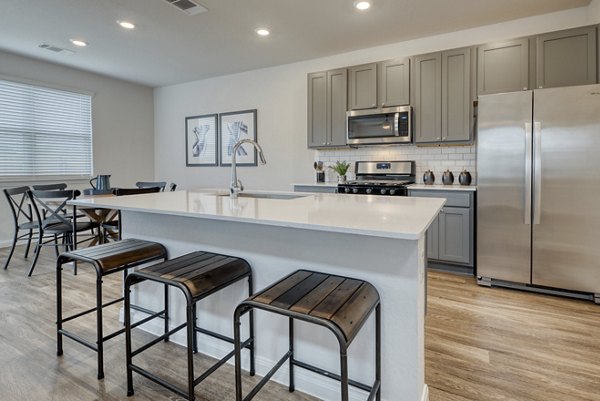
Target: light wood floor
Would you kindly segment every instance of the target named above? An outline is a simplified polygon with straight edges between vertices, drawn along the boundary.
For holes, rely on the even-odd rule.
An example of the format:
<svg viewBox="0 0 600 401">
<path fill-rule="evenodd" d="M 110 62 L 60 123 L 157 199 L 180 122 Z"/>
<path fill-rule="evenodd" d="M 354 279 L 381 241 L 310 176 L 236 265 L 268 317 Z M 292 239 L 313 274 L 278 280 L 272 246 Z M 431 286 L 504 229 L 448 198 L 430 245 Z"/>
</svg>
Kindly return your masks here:
<svg viewBox="0 0 600 401">
<path fill-rule="evenodd" d="M 472 278 L 440 273 L 429 273 L 429 314 L 426 320 L 426 380 L 430 388 L 430 401 L 531 401 L 559 401 L 600 400 L 600 307 L 592 303 L 502 289 L 478 287 Z M 124 365 L 124 338 L 120 336 L 106 343 L 104 381 L 96 380 L 96 357 L 93 352 L 65 338 L 65 355 L 58 359 L 55 354 L 55 291 L 54 258 L 50 250 L 45 250 L 32 278 L 26 278 L 27 262 L 22 257 L 23 249 L 18 249 L 9 269 L 0 273 L 0 401 L 52 400 L 61 401 L 99 400 L 179 400 L 172 393 L 134 374 L 135 396 L 127 399 Z M 167 342 L 137 357 L 142 363 L 160 366 L 163 374 L 183 385 L 185 379 L 184 348 Z M 77 305 L 93 306 L 93 276 L 90 270 L 82 268 L 75 278 L 67 271 L 63 277 L 68 293 L 64 310 L 77 310 Z M 199 401 L 233 401 L 232 366 L 224 366 L 197 388 L 196 396 Z M 283 385 L 270 384 L 254 399 L 258 401 L 310 401 L 315 399 L 297 392 L 291 395 Z M 120 294 L 120 275 L 106 278 L 104 289 L 107 298 L 116 297 Z M 121 327 L 117 321 L 118 305 L 107 309 L 105 332 Z M 83 335 L 94 339 L 94 314 L 84 321 Z M 206 357 L 198 356 L 196 369 L 200 371 L 211 362 Z M 0 248 L 0 264 L 4 261 L 7 251 Z M 139 341 L 149 338 L 137 330 L 136 337 Z M 256 378 L 246 378 L 246 389 Z M 392 401 L 414 401 L 400 399 Z"/>
</svg>

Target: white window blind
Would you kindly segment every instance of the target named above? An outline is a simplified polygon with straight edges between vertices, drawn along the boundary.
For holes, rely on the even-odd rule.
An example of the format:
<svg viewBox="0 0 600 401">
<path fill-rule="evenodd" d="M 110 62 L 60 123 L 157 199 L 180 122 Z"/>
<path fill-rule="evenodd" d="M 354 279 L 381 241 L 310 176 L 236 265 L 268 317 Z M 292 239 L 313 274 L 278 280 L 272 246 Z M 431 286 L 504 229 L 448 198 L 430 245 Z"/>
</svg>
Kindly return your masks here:
<svg viewBox="0 0 600 401">
<path fill-rule="evenodd" d="M 91 96 L 84 94 L 4 80 L 0 80 L 0 177 L 37 176 L 90 176 L 92 172 Z"/>
</svg>

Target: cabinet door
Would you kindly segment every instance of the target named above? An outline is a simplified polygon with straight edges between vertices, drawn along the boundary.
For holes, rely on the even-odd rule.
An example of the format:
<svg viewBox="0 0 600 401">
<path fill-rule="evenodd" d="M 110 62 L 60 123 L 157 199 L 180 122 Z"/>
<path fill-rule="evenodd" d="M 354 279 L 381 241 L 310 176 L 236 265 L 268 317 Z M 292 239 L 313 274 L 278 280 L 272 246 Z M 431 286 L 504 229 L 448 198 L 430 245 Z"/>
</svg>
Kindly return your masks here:
<svg viewBox="0 0 600 401">
<path fill-rule="evenodd" d="M 346 132 L 347 88 L 347 69 L 339 69 L 327 72 L 328 99 L 327 104 L 328 131 L 327 146 L 346 146 Z"/>
<path fill-rule="evenodd" d="M 414 59 L 414 66 L 415 76 L 414 81 L 415 101 L 414 105 L 415 123 L 415 143 L 425 143 L 441 141 L 441 79 L 442 75 L 441 70 L 441 53 L 432 53 L 432 54 L 417 56 Z"/>
<path fill-rule="evenodd" d="M 410 103 L 409 89 L 410 85 L 410 62 L 408 58 L 386 61 L 381 63 L 380 76 L 380 107 L 389 107 L 407 105 Z"/>
<path fill-rule="evenodd" d="M 536 70 L 536 84 L 538 88 L 591 84 L 596 83 L 597 58 L 596 37 L 596 27 L 594 26 L 544 34 L 537 37 Z"/>
<path fill-rule="evenodd" d="M 458 263 L 467 264 L 471 264 L 471 254 L 470 223 L 471 219 L 470 214 L 470 209 L 464 208 L 444 207 L 438 218 L 439 220 L 439 259 Z"/>
<path fill-rule="evenodd" d="M 469 48 L 465 48 L 442 52 L 442 102 L 441 106 L 442 114 L 442 142 L 463 141 L 468 141 L 471 136 L 470 128 L 471 126 L 471 102 L 470 67 L 471 61 Z"/>
<path fill-rule="evenodd" d="M 308 147 L 319 147 L 326 146 L 327 142 L 327 72 L 320 72 L 308 74 Z"/>
<path fill-rule="evenodd" d="M 377 64 L 375 63 L 352 67 L 349 70 L 349 106 L 351 110 L 368 109 L 377 107 Z"/>
<path fill-rule="evenodd" d="M 439 235 L 439 217 L 437 217 L 432 223 L 428 229 L 426 233 L 426 257 L 429 259 L 439 259 L 439 253 L 438 251 L 439 247 L 439 243 L 438 239 Z"/>
<path fill-rule="evenodd" d="M 477 48 L 477 94 L 480 95 L 515 91 L 528 90 L 529 86 L 528 71 L 529 73 L 529 43 L 528 39 L 519 39 L 505 42 L 482 45 Z"/>
</svg>

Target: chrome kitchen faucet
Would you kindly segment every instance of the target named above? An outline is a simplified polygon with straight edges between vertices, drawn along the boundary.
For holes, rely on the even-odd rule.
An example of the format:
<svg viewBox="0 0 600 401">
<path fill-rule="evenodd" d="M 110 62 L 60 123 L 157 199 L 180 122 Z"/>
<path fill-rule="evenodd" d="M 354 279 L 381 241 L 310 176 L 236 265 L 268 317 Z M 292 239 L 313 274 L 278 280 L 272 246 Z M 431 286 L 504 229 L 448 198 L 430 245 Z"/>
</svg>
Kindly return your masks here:
<svg viewBox="0 0 600 401">
<path fill-rule="evenodd" d="M 244 190 L 242 183 L 237 177 L 236 164 L 236 160 L 237 152 L 240 146 L 245 143 L 249 143 L 253 145 L 256 149 L 260 160 L 260 164 L 266 164 L 266 160 L 264 156 L 263 151 L 261 147 L 258 143 L 251 139 L 242 139 L 235 143 L 232 150 L 231 178 L 230 189 L 230 199 L 238 199 L 238 194 Z"/>
</svg>

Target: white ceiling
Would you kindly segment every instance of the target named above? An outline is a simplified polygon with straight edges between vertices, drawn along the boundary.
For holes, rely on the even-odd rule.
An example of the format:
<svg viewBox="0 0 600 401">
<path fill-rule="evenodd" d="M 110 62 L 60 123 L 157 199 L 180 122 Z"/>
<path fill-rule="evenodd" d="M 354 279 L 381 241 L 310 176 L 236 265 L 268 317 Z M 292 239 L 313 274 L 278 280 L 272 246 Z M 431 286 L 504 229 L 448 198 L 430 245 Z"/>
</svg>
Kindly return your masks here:
<svg viewBox="0 0 600 401">
<path fill-rule="evenodd" d="M 168 85 L 319 57 L 514 19 L 588 5 L 591 0 L 373 0 L 374 6 L 364 13 L 353 9 L 353 0 L 197 0 L 210 11 L 190 17 L 162 0 L 0 0 L 0 49 L 82 69 L 154 87 Z M 43 42 L 71 50 L 74 54 L 58 54 L 38 47 Z M 127 31 L 116 24 L 116 20 L 130 20 L 138 26 L 134 31 Z M 258 37 L 253 31 L 260 26 L 270 27 L 272 34 L 265 38 Z M 69 42 L 69 38 L 81 38 L 90 43 L 87 48 L 77 48 Z"/>
</svg>

